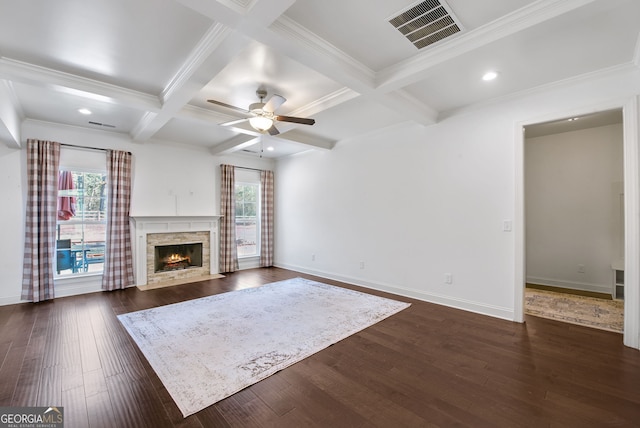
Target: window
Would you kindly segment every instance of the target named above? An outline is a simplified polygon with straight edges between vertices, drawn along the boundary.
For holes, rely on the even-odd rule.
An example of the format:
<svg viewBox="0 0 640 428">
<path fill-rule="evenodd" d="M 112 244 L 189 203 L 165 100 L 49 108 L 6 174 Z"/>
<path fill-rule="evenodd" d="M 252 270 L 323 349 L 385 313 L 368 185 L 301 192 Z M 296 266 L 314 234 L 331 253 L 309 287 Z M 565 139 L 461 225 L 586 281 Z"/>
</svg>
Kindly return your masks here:
<svg viewBox="0 0 640 428">
<path fill-rule="evenodd" d="M 60 171 L 58 197 L 58 214 L 56 244 L 57 259 L 56 264 L 56 272 L 58 276 L 64 276 L 90 272 L 98 273 L 103 271 L 106 233 L 106 174 L 102 172 L 73 171 Z"/>
<path fill-rule="evenodd" d="M 236 182 L 235 186 L 236 206 L 235 218 L 236 226 L 236 237 L 238 257 L 250 257 L 259 255 L 259 201 L 259 183 Z"/>
</svg>

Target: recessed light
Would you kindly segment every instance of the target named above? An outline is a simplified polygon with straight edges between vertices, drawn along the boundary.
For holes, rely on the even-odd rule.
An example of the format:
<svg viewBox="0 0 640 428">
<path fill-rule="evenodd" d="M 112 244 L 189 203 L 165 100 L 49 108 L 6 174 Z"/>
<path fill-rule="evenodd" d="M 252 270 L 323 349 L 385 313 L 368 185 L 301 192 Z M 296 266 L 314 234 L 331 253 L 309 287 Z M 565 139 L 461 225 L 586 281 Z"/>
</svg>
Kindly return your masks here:
<svg viewBox="0 0 640 428">
<path fill-rule="evenodd" d="M 270 147 L 267 147 L 268 152 L 269 151 L 273 151 L 275 150 L 273 146 L 268 146 Z"/>
<path fill-rule="evenodd" d="M 93 113 L 88 109 L 86 108 L 81 108 L 77 110 L 79 111 L 78 112 L 84 115 L 89 115 Z"/>
<path fill-rule="evenodd" d="M 495 71 L 488 71 L 482 76 L 482 80 L 486 81 L 490 81 L 495 79 L 498 77 L 498 73 Z"/>
<path fill-rule="evenodd" d="M 569 118 L 568 121 L 571 121 L 569 122 L 579 120 L 579 117 L 575 117 L 573 118 Z"/>
</svg>

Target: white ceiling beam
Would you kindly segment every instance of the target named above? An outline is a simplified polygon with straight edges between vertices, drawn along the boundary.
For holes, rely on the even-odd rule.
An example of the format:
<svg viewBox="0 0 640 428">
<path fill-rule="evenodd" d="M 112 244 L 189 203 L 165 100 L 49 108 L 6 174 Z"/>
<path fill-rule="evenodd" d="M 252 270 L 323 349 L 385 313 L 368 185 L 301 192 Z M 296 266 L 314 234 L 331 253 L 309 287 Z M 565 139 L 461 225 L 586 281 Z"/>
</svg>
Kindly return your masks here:
<svg viewBox="0 0 640 428">
<path fill-rule="evenodd" d="M 253 136 L 249 136 L 244 134 L 240 134 L 228 140 L 216 145 L 210 149 L 210 153 L 217 155 L 222 155 L 232 153 L 241 150 L 257 143 L 260 137 Z"/>
<path fill-rule="evenodd" d="M 313 102 L 294 110 L 288 113 L 289 116 L 310 117 L 323 111 L 341 104 L 359 96 L 359 94 L 349 88 L 344 87 L 314 101 Z"/>
<path fill-rule="evenodd" d="M 21 148 L 21 139 L 20 126 L 23 116 L 20 105 L 10 82 L 4 80 L 0 80 L 0 140 L 4 142 L 9 148 Z"/>
<path fill-rule="evenodd" d="M 417 99 L 405 90 L 400 89 L 386 93 L 376 93 L 375 98 L 382 104 L 393 111 L 400 112 L 407 119 L 425 126 L 429 126 L 437 123 L 439 112 Z"/>
<path fill-rule="evenodd" d="M 218 155 L 241 150 L 256 143 L 263 135 L 253 129 L 248 125 L 244 123 L 244 127 L 240 125 L 224 127 L 230 131 L 241 133 L 240 134 L 212 148 L 211 153 Z M 324 150 L 330 150 L 335 145 L 335 141 L 324 140 L 309 136 L 303 132 L 296 131 L 296 125 L 285 122 L 276 122 L 276 126 L 281 134 L 269 137 L 276 139 L 281 138 L 287 141 L 313 148 Z M 190 105 L 186 105 L 179 113 L 180 119 L 209 124 L 217 124 L 229 120 L 237 119 L 232 116 L 224 115 L 216 111 L 201 108 Z"/>
<path fill-rule="evenodd" d="M 548 20 L 589 4 L 596 0 L 538 0 L 499 19 L 469 32 L 458 35 L 411 58 L 397 63 L 380 71 L 376 77 L 377 88 L 385 92 L 399 89 L 423 79 L 425 71 L 440 64 L 493 42 L 522 31 Z"/>
<path fill-rule="evenodd" d="M 224 2 L 212 0 L 175 0 L 179 3 L 209 18 L 214 22 L 220 23 L 231 28 L 236 28 L 246 12 L 246 8 L 242 7 L 236 2 Z"/>
<path fill-rule="evenodd" d="M 245 9 L 244 15 L 233 12 L 219 2 L 200 0 L 177 0 L 181 3 L 216 21 L 231 27 L 261 43 L 271 47 L 285 55 L 343 85 L 355 93 L 349 97 L 341 98 L 343 102 L 359 94 L 373 90 L 375 81 L 375 73 L 365 66 L 323 39 L 284 15 L 285 11 L 296 1 L 292 0 L 259 0 L 252 7 Z M 320 111 L 316 107 L 315 113 Z M 330 106 L 338 105 L 334 103 Z"/>
<path fill-rule="evenodd" d="M 296 143 L 305 146 L 309 146 L 313 148 L 327 151 L 332 150 L 336 143 L 336 141 L 330 140 L 307 134 L 305 132 L 298 129 L 294 129 L 280 134 L 276 137 L 271 138 L 280 138 L 286 140 L 289 142 Z"/>
<path fill-rule="evenodd" d="M 259 41 L 276 49 L 293 59 L 360 94 L 373 90 L 375 85 L 375 72 L 322 38 L 299 24 L 295 21 L 283 15 L 279 18 L 268 28 L 256 30 L 252 35 Z"/>
<path fill-rule="evenodd" d="M 635 45 L 634 54 L 632 59 L 632 63 L 637 67 L 640 67 L 640 34 L 639 34 Z"/>
<path fill-rule="evenodd" d="M 132 138 L 136 141 L 146 141 L 156 133 L 184 107 L 204 87 L 208 84 L 213 77 L 221 71 L 236 54 L 250 42 L 247 38 L 218 23 L 212 25 L 194 48 L 188 58 L 163 92 L 161 97 L 163 101 L 162 107 L 156 115 L 150 119 L 148 114 L 140 121 L 131 134 Z"/>
<path fill-rule="evenodd" d="M 259 0 L 250 4 L 245 9 L 233 1 L 177 0 L 182 4 L 218 22 L 262 43 L 276 48 L 293 59 L 298 59 L 302 55 L 313 62 L 309 68 L 316 69 L 322 65 L 321 72 L 328 73 L 334 68 L 326 63 L 334 63 L 338 57 L 347 70 L 340 80 L 347 80 L 351 85 L 360 88 L 373 88 L 373 72 L 312 33 L 282 15 L 296 0 Z M 291 114 L 309 116 L 358 96 L 358 92 L 348 87 L 302 108 Z M 335 142 L 313 138 L 303 133 L 287 130 L 288 126 L 282 123 L 283 133 L 274 138 L 283 138 L 292 142 L 326 150 L 332 148 Z M 250 144 L 248 138 L 260 137 L 259 133 L 248 127 L 230 126 L 229 129 L 242 134 L 216 147 L 226 152 L 240 150 Z M 281 29 L 280 34 L 273 31 L 274 26 Z M 317 59 L 320 51 L 325 59 Z M 313 52 L 308 50 L 309 45 L 314 46 Z M 225 66 L 230 58 L 225 58 L 223 63 Z M 214 74 L 209 74 L 209 80 L 213 79 Z M 192 109 L 187 109 L 187 112 L 195 113 Z M 287 35 L 283 40 L 281 35 Z M 290 37 L 291 33 L 297 36 Z"/>
<path fill-rule="evenodd" d="M 186 104 L 175 116 L 183 120 L 187 120 L 207 123 L 216 125 L 220 123 L 227 122 L 232 120 L 239 119 L 235 116 L 220 112 L 214 109 L 207 109 L 189 104 Z"/>
<path fill-rule="evenodd" d="M 220 23 L 228 27 L 241 30 L 249 31 L 253 28 L 265 27 L 270 25 L 274 21 L 283 14 L 294 4 L 296 0 L 255 0 L 244 2 L 229 0 L 175 0 L 185 6 L 209 18 L 214 22 Z"/>
<path fill-rule="evenodd" d="M 182 3 L 207 16 L 213 20 L 220 20 L 259 42 L 275 49 L 287 56 L 343 85 L 342 89 L 295 110 L 289 115 L 308 117 L 362 95 L 391 108 L 403 115 L 425 125 L 435 124 L 437 113 L 433 109 L 407 94 L 400 92 L 384 93 L 375 89 L 376 73 L 352 57 L 285 15 L 286 10 L 293 4 L 294 0 L 260 0 L 244 9 L 229 5 L 225 6 L 218 2 L 206 2 L 202 0 L 178 0 Z M 226 0 L 225 4 L 232 2 L 237 5 L 233 0 Z M 229 6 L 236 12 L 230 11 Z"/>
<path fill-rule="evenodd" d="M 157 111 L 160 106 L 158 98 L 151 95 L 110 84 L 30 64 L 3 57 L 0 60 L 0 78 L 33 86 L 53 89 L 57 91 L 85 98 L 144 110 Z"/>
<path fill-rule="evenodd" d="M 331 79 L 345 85 L 344 96 L 335 98 L 320 109 L 316 108 L 314 114 L 359 96 L 366 97 L 385 106 L 389 106 L 402 115 L 424 125 L 430 125 L 436 122 L 438 114 L 433 108 L 402 92 L 395 93 L 391 90 L 381 91 L 375 87 L 376 73 L 326 41 L 287 17 L 282 15 L 269 29 L 277 36 L 279 40 L 274 40 L 274 35 L 265 33 L 260 40 L 265 43 L 270 43 L 279 50 L 284 52 L 291 57 L 311 68 L 322 73 Z"/>
<path fill-rule="evenodd" d="M 225 24 L 233 26 L 243 33 L 259 42 L 271 47 L 291 58 L 343 85 L 342 89 L 310 104 L 289 113 L 296 116 L 310 117 L 320 112 L 362 95 L 382 104 L 423 125 L 430 125 L 436 122 L 438 114 L 434 109 L 402 91 L 393 90 L 381 91 L 375 87 L 376 73 L 364 65 L 311 31 L 284 15 L 286 11 L 294 2 L 290 0 L 280 0 L 276 2 L 263 0 L 259 1 L 252 7 L 241 9 L 234 7 L 234 12 L 219 2 L 207 2 L 200 0 L 178 0 L 182 3 L 215 20 L 222 19 Z"/>
<path fill-rule="evenodd" d="M 269 26 L 283 15 L 297 0 L 255 0 L 247 11 L 245 18 L 242 22 L 241 27 L 248 24 L 252 27 L 264 28 Z"/>
</svg>

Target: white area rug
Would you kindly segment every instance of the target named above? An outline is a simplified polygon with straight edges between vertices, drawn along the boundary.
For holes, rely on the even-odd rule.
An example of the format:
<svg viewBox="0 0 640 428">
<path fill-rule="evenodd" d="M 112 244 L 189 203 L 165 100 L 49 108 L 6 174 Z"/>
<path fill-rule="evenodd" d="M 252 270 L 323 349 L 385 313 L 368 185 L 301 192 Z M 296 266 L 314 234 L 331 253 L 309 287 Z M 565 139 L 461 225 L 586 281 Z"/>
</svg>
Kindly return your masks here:
<svg viewBox="0 0 640 428">
<path fill-rule="evenodd" d="M 185 417 L 201 410 L 345 338 L 406 308 L 409 304 L 304 279 L 297 278 L 250 289 L 241 290 L 117 316 L 140 348 Z"/>
</svg>

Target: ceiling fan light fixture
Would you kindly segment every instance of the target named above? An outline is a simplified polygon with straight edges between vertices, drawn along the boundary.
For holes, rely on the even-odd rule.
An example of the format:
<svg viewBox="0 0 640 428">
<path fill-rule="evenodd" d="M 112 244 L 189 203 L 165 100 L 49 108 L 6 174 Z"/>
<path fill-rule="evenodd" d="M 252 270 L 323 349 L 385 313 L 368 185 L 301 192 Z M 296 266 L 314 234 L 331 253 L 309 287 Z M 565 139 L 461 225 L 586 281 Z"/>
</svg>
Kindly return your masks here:
<svg viewBox="0 0 640 428">
<path fill-rule="evenodd" d="M 267 117 L 261 116 L 256 116 L 249 119 L 249 122 L 252 127 L 259 132 L 266 132 L 273 124 L 273 120 Z"/>
</svg>

